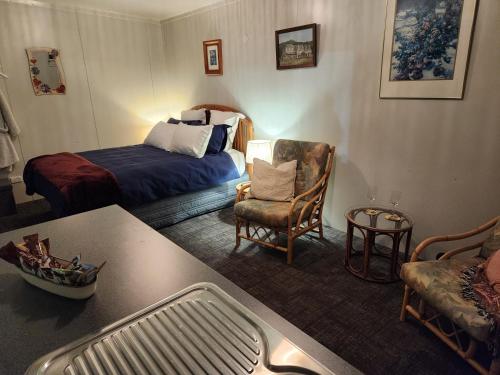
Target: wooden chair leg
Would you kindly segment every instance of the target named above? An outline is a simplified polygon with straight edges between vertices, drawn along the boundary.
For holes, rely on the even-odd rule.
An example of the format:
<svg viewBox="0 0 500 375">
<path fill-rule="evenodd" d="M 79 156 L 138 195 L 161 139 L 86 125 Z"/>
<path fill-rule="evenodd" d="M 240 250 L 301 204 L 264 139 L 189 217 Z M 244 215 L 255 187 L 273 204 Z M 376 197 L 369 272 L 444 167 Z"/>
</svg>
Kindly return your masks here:
<svg viewBox="0 0 500 375">
<path fill-rule="evenodd" d="M 477 341 L 471 337 L 470 340 L 468 347 L 465 353 L 464 352 L 464 357 L 465 359 L 469 359 L 473 358 L 476 352 L 477 348 Z"/>
<path fill-rule="evenodd" d="M 292 264 L 293 258 L 293 250 L 294 238 L 290 235 L 288 236 L 287 251 L 287 263 L 288 265 Z"/>
<path fill-rule="evenodd" d="M 404 292 L 403 300 L 402 305 L 400 316 L 400 321 L 403 321 L 403 323 L 406 319 L 406 306 L 408 305 L 409 299 L 410 294 L 411 290 L 407 285 L 405 285 Z"/>
<path fill-rule="evenodd" d="M 241 224 L 239 219 L 237 217 L 236 219 L 236 241 L 235 250 L 239 248 L 241 241 L 240 234 L 241 228 Z"/>
<path fill-rule="evenodd" d="M 323 227 L 322 222 L 321 222 L 318 227 L 319 239 L 323 240 L 324 239 L 323 232 Z"/>
<path fill-rule="evenodd" d="M 500 358 L 493 358 L 489 370 L 488 375 L 500 375 Z"/>
</svg>

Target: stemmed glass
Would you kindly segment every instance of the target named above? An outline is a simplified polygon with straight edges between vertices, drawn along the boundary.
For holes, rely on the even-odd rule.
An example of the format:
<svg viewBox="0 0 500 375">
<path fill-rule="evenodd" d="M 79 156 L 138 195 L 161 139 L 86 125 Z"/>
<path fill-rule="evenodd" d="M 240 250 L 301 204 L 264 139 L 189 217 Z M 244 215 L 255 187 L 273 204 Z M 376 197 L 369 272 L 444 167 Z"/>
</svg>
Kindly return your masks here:
<svg viewBox="0 0 500 375">
<path fill-rule="evenodd" d="M 402 197 L 402 192 L 400 191 L 395 191 L 392 191 L 390 197 L 390 202 L 393 206 L 393 207 L 395 211 L 398 205 Z"/>
<path fill-rule="evenodd" d="M 376 199 L 377 191 L 377 187 L 375 186 L 370 186 L 367 192 L 367 197 L 370 202 L 370 205 L 373 205 Z"/>
</svg>

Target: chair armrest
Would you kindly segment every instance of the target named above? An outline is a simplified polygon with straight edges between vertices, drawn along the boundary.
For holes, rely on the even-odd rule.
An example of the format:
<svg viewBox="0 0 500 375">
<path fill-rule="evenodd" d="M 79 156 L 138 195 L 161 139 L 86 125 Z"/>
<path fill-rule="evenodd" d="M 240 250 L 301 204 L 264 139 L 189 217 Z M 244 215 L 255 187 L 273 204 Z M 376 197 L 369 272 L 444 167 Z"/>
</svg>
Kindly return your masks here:
<svg viewBox="0 0 500 375">
<path fill-rule="evenodd" d="M 297 196 L 292 200 L 288 215 L 289 228 L 292 224 L 293 218 L 293 214 L 295 207 L 298 202 L 306 197 L 311 195 L 310 199 L 306 199 L 306 203 L 302 209 L 298 217 L 297 223 L 302 222 L 303 217 L 307 210 L 309 206 L 315 204 L 317 200 L 321 197 L 323 201 L 322 195 L 326 191 L 328 174 L 324 174 L 320 180 L 309 190 Z"/>
<path fill-rule="evenodd" d="M 238 184 L 236 188 L 237 190 L 236 202 L 234 203 L 237 203 L 245 199 L 246 194 L 250 191 L 251 183 L 252 182 L 247 182 L 239 184 Z"/>
<path fill-rule="evenodd" d="M 460 248 L 458 248 L 447 251 L 442 255 L 437 259 L 439 260 L 444 260 L 449 259 L 456 255 L 469 251 L 480 248 L 484 243 L 485 242 L 484 240 L 479 242 L 472 245 L 467 246 Z"/>
<path fill-rule="evenodd" d="M 434 243 L 441 242 L 445 242 L 456 241 L 472 237 L 479 234 L 484 232 L 494 227 L 500 220 L 500 216 L 497 216 L 479 227 L 469 231 L 453 235 L 435 236 L 426 239 L 420 243 L 415 249 L 411 257 L 410 262 L 418 261 L 418 256 L 429 246 Z M 447 259 L 453 256 L 463 252 L 472 250 L 481 246 L 484 241 L 481 241 L 476 244 L 455 249 L 449 251 L 439 258 L 442 259 Z"/>
</svg>

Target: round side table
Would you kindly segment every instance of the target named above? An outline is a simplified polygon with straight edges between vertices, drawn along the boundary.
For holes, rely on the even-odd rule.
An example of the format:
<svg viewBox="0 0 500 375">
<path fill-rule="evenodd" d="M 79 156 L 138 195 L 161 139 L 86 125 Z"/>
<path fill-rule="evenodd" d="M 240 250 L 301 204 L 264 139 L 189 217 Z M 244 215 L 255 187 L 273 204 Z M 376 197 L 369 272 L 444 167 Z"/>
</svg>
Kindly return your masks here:
<svg viewBox="0 0 500 375">
<path fill-rule="evenodd" d="M 379 207 L 371 207 L 362 206 L 349 209 L 345 214 L 347 221 L 347 238 L 346 243 L 345 266 L 350 273 L 364 280 L 373 282 L 388 283 L 400 280 L 399 275 L 400 258 L 399 249 L 404 240 L 405 251 L 403 261 L 407 261 L 413 226 L 413 220 L 406 214 L 397 210 Z M 354 248 L 354 234 L 355 228 L 361 233 L 364 241 L 362 251 Z M 376 238 L 383 236 L 390 238 L 392 245 L 391 249 L 376 245 Z M 376 260 L 377 267 L 372 266 Z"/>
</svg>

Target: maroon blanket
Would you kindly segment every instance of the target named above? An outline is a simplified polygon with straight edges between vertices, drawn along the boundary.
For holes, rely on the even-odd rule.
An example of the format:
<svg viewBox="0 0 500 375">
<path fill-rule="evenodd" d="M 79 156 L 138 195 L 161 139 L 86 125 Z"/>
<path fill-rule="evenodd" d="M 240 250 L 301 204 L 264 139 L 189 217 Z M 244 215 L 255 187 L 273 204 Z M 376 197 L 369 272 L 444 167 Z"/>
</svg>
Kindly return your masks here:
<svg viewBox="0 0 500 375">
<path fill-rule="evenodd" d="M 40 179 L 47 180 L 54 188 L 54 193 L 61 197 L 68 213 L 75 213 L 87 211 L 120 202 L 121 193 L 115 176 L 108 170 L 99 166 L 76 154 L 65 152 L 56 154 L 37 157 L 28 161 L 24 171 L 24 178 L 27 194 L 31 195 L 35 193 L 37 184 Z"/>
</svg>

